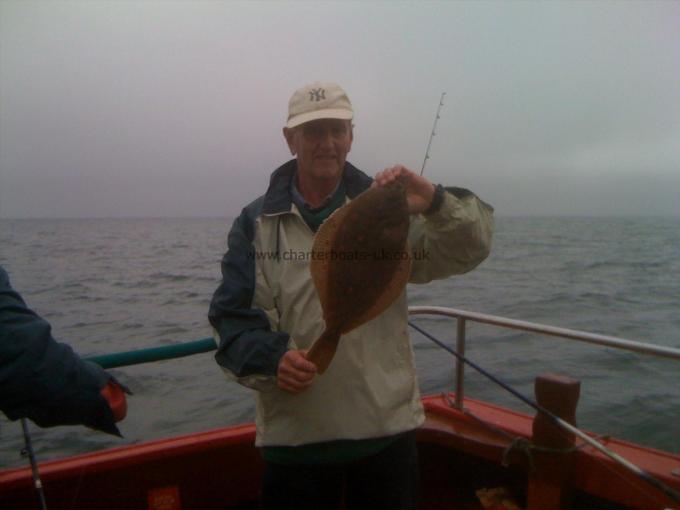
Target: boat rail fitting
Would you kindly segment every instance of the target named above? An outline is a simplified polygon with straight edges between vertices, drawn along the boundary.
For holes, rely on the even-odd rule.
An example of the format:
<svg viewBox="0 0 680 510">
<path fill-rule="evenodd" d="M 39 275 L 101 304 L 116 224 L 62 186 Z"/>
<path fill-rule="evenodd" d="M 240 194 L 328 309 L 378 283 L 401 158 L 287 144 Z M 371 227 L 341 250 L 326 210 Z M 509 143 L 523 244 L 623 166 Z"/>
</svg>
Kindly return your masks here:
<svg viewBox="0 0 680 510">
<path fill-rule="evenodd" d="M 214 338 L 208 337 L 202 339 L 163 346 L 99 355 L 86 358 L 86 360 L 90 361 L 99 365 L 105 369 L 117 368 L 152 362 L 167 360 L 213 351 L 217 349 L 217 344 Z"/>
<path fill-rule="evenodd" d="M 456 358 L 455 379 L 456 377 L 455 405 L 459 410 L 463 411 L 464 379 L 464 372 L 465 364 L 462 359 L 465 355 L 466 331 L 466 319 L 461 317 L 457 317 L 456 338 L 456 350 L 460 356 Z"/>
<path fill-rule="evenodd" d="M 455 387 L 455 407 L 462 409 L 464 396 L 464 363 L 460 357 L 465 356 L 466 333 L 466 325 L 468 321 L 556 337 L 563 339 L 577 341 L 661 357 L 667 359 L 680 360 L 680 349 L 624 339 L 612 336 L 592 333 L 571 329 L 518 320 L 492 315 L 445 307 L 431 306 L 413 306 L 408 309 L 410 315 L 436 315 L 449 317 L 457 319 L 456 344 L 456 352 L 461 356 L 456 359 Z"/>
</svg>

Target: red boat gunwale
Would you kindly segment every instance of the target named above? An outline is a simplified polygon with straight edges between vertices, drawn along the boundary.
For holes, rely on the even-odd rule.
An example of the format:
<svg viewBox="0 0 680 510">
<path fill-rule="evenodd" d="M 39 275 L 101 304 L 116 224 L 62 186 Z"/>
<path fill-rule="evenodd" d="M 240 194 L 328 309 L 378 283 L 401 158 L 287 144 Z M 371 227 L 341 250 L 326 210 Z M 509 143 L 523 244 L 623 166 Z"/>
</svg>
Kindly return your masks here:
<svg viewBox="0 0 680 510">
<path fill-rule="evenodd" d="M 132 445 L 40 463 L 40 471 L 49 508 L 87 508 L 96 501 L 98 508 L 146 508 L 149 491 L 165 487 L 178 487 L 182 498 L 182 508 L 233 508 L 256 501 L 262 467 L 259 451 L 254 447 L 255 429 L 253 423 Z M 423 398 L 427 418 L 417 436 L 425 458 L 434 446 L 439 454 L 453 458 L 459 455 L 482 460 L 500 471 L 506 449 L 514 437 L 531 438 L 533 416 L 472 399 L 465 399 L 465 413 L 449 405 L 450 396 L 438 395 Z M 654 510 L 661 508 L 677 508 L 677 504 L 590 447 L 577 451 L 572 483 L 574 489 L 627 507 Z M 680 480 L 670 472 L 680 466 L 680 456 L 613 439 L 606 442 L 607 447 L 649 472 L 653 477 L 680 491 Z M 35 500 L 30 467 L 0 471 L 0 507 L 7 510 L 31 508 Z M 446 469 L 423 458 L 423 465 L 429 468 L 423 479 L 438 470 L 437 480 L 447 480 Z M 512 454 L 510 469 L 524 477 L 527 464 L 519 454 Z M 112 502 L 102 505 L 103 493 Z M 218 503 L 214 501 L 221 493 L 225 499 Z M 494 426 L 481 425 L 480 420 Z M 436 508 L 425 504 L 423 508 Z"/>
</svg>

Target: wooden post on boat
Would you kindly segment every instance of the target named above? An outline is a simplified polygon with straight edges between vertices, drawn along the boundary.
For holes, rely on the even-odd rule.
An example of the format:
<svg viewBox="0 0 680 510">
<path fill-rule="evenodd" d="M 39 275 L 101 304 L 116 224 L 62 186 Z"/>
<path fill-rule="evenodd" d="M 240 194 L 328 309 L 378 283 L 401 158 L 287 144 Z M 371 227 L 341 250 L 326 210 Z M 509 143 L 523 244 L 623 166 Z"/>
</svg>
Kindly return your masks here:
<svg viewBox="0 0 680 510">
<path fill-rule="evenodd" d="M 574 460 L 574 452 L 558 452 L 570 449 L 574 444 L 574 436 L 558 427 L 539 412 L 534 418 L 532 443 L 536 446 L 556 451 L 545 451 L 533 450 L 533 459 L 534 469 L 529 475 L 527 501 L 527 510 L 567 510 L 570 506 L 571 493 L 570 484 Z M 554 374 L 543 374 L 535 379 L 535 395 L 538 404 L 569 423 L 575 426 L 575 414 L 580 391 L 580 381 L 565 376 Z"/>
</svg>

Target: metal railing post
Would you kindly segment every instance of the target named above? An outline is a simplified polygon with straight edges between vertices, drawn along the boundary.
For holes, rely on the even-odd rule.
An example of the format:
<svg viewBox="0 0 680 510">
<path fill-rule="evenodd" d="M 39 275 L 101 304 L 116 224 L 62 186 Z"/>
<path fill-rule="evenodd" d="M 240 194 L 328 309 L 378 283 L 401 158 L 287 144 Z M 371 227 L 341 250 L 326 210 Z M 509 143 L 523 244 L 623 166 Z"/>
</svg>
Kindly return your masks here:
<svg viewBox="0 0 680 510">
<path fill-rule="evenodd" d="M 465 355 L 465 345 L 466 339 L 465 337 L 466 321 L 463 317 L 458 317 L 457 321 L 456 347 L 457 353 L 461 356 L 456 359 L 456 369 L 455 373 L 456 379 L 455 402 L 456 407 L 461 410 L 463 409 L 464 389 L 464 366 L 463 358 Z"/>
</svg>

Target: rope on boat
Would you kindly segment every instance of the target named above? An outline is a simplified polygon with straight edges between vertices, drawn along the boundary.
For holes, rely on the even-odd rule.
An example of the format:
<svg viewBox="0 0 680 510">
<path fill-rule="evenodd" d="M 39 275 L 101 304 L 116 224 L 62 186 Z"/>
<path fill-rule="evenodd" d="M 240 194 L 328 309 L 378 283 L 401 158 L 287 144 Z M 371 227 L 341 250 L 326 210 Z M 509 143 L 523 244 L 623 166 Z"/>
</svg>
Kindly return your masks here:
<svg viewBox="0 0 680 510">
<path fill-rule="evenodd" d="M 503 451 L 502 465 L 506 467 L 510 465 L 509 457 L 512 452 L 517 451 L 524 453 L 528 460 L 529 468 L 532 472 L 536 471 L 533 459 L 533 452 L 553 454 L 568 454 L 573 453 L 582 449 L 588 445 L 586 442 L 566 448 L 552 448 L 537 445 L 531 441 L 523 437 L 513 437 L 509 446 Z M 606 439 L 610 436 L 595 436 L 599 439 Z"/>
<path fill-rule="evenodd" d="M 518 451 L 525 454 L 531 471 L 535 471 L 533 459 L 533 452 L 556 454 L 567 454 L 575 452 L 588 445 L 583 443 L 565 448 L 553 448 L 538 445 L 523 437 L 511 435 L 505 430 L 481 418 L 467 409 L 462 409 L 462 413 L 473 419 L 480 425 L 506 438 L 510 443 L 503 452 L 502 465 L 506 467 L 510 465 L 509 458 L 510 454 L 514 451 Z M 445 392 L 441 396 L 448 402 L 451 407 L 456 407 L 455 404 Z M 600 441 L 605 442 L 609 441 L 610 436 L 606 435 L 594 436 Z"/>
<path fill-rule="evenodd" d="M 531 399 L 525 396 L 493 375 L 416 325 L 410 320 L 409 325 L 417 331 L 464 363 L 468 365 L 534 409 L 542 414 L 559 427 L 575 435 L 599 451 L 604 454 L 667 495 L 676 501 L 680 502 L 680 493 L 652 476 L 646 471 L 617 454 L 569 423 L 560 418 Z"/>
</svg>

